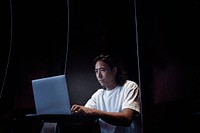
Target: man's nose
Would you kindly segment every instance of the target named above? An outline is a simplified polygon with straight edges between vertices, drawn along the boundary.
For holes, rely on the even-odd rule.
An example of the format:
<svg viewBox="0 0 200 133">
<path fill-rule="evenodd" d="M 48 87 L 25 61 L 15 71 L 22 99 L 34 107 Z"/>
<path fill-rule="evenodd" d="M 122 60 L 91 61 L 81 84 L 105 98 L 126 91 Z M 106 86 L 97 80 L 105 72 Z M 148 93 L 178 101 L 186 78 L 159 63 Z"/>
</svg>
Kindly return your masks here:
<svg viewBox="0 0 200 133">
<path fill-rule="evenodd" d="M 102 75 L 100 71 L 97 72 L 97 77 L 100 78 L 102 77 Z"/>
</svg>

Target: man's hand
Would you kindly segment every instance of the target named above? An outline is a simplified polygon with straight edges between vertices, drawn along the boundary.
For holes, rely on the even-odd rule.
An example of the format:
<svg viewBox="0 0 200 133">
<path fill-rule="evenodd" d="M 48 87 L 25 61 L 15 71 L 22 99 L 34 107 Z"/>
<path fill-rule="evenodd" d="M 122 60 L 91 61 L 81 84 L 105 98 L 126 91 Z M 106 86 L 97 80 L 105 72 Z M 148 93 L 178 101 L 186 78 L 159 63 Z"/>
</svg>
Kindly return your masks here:
<svg viewBox="0 0 200 133">
<path fill-rule="evenodd" d="M 88 114 L 86 115 L 91 115 L 95 112 L 92 111 L 95 110 L 84 106 L 78 105 L 74 104 L 76 105 L 74 105 L 71 107 L 71 111 L 77 114 L 86 114 L 84 115 Z"/>
</svg>

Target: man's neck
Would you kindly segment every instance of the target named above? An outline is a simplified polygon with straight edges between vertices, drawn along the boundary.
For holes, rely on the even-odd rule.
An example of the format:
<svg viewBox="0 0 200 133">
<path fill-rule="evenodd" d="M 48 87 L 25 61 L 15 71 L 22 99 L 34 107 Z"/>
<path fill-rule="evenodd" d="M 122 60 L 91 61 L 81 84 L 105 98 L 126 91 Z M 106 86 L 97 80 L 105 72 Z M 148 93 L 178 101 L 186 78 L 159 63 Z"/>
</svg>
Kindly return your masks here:
<svg viewBox="0 0 200 133">
<path fill-rule="evenodd" d="M 106 89 L 109 90 L 114 90 L 112 89 L 116 88 L 117 84 L 115 83 L 113 83 L 108 86 L 106 86 Z"/>
</svg>

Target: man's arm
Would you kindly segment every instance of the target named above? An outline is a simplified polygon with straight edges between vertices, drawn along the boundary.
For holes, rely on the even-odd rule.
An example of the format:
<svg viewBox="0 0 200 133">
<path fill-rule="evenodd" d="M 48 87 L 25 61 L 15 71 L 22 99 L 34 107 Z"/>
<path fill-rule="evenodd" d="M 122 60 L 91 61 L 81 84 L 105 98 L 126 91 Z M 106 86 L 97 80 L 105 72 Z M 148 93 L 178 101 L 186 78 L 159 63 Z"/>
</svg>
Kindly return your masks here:
<svg viewBox="0 0 200 133">
<path fill-rule="evenodd" d="M 122 112 L 108 112 L 95 109 L 90 108 L 83 106 L 77 105 L 73 105 L 71 109 L 72 111 L 73 112 L 78 114 L 93 115 L 94 115 L 100 118 L 106 122 L 113 125 L 120 126 L 130 126 L 130 125 L 132 122 L 136 113 L 136 111 L 127 108 L 127 109 L 122 110 Z"/>
</svg>

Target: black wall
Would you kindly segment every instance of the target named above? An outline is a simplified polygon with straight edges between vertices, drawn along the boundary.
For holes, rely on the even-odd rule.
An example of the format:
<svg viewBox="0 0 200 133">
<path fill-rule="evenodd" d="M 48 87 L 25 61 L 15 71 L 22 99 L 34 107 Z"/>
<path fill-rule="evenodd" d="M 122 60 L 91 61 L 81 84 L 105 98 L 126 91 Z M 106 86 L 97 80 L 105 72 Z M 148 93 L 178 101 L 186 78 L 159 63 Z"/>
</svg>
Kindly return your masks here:
<svg viewBox="0 0 200 133">
<path fill-rule="evenodd" d="M 200 76 L 199 49 L 198 45 L 200 40 L 198 39 L 200 26 L 199 25 L 199 20 L 200 3 L 197 1 L 180 1 L 166 0 L 162 1 L 156 0 L 151 1 L 143 0 L 137 0 L 139 36 L 139 46 L 141 82 L 143 105 L 143 110 L 144 132 L 148 133 L 151 132 L 157 133 L 174 132 L 199 132 L 198 126 L 199 120 L 199 115 L 197 115 L 200 109 L 199 107 L 200 103 L 200 91 L 199 86 Z"/>
</svg>

